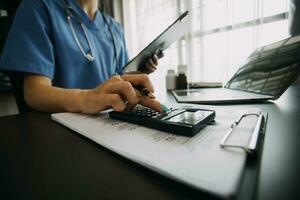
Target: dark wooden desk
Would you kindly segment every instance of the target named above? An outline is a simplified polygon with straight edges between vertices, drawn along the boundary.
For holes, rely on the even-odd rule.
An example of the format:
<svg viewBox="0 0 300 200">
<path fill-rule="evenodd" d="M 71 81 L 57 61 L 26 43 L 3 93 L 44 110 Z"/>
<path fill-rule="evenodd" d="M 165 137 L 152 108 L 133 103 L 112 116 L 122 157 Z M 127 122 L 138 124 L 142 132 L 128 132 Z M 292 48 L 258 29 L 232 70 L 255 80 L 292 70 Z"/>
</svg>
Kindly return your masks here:
<svg viewBox="0 0 300 200">
<path fill-rule="evenodd" d="M 0 118 L 0 199 L 213 199 L 217 198 L 199 191 L 195 190 L 156 174 L 149 170 L 119 156 L 86 139 L 51 120 L 48 114 L 34 112 L 23 115 L 17 115 Z M 261 200 L 288 199 L 300 199 L 299 183 L 300 159 L 300 87 L 293 86 L 281 98 L 274 103 L 262 104 L 238 105 L 233 107 L 258 107 L 269 113 L 268 126 L 264 142 L 263 152 L 259 163 L 250 161 L 246 169 L 245 173 L 237 199 L 257 199 Z"/>
</svg>

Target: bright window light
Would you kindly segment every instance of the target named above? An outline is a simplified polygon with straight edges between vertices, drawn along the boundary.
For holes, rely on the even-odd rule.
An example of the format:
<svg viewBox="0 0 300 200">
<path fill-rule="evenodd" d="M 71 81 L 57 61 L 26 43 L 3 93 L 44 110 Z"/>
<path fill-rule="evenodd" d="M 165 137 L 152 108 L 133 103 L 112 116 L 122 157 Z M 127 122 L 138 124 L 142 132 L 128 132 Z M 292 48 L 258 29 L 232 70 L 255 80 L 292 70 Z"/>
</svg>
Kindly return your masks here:
<svg viewBox="0 0 300 200">
<path fill-rule="evenodd" d="M 124 10 L 125 16 L 134 16 L 136 17 L 126 18 L 125 29 L 125 35 L 131 59 L 133 57 L 146 46 L 178 17 L 180 13 L 189 10 L 191 21 L 190 26 L 191 34 L 183 40 L 172 45 L 165 53 L 165 57 L 160 61 L 160 65 L 156 73 L 152 75 L 154 85 L 163 86 L 166 73 L 168 69 L 176 69 L 179 64 L 188 64 L 188 80 L 193 82 L 198 81 L 221 81 L 225 83 L 236 71 L 254 49 L 260 46 L 268 44 L 288 37 L 288 12 L 289 0 L 123 0 Z"/>
</svg>

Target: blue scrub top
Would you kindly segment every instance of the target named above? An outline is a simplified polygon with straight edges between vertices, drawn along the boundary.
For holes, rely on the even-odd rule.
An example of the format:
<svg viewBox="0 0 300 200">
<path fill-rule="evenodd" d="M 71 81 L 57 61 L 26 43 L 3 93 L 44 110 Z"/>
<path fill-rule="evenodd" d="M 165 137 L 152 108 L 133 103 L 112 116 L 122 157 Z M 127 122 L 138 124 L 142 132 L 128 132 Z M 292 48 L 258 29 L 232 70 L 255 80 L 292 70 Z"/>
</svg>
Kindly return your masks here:
<svg viewBox="0 0 300 200">
<path fill-rule="evenodd" d="M 14 71 L 42 75 L 50 78 L 54 86 L 66 88 L 77 88 L 86 89 L 95 87 L 116 74 L 122 74 L 122 68 L 128 61 L 128 57 L 125 45 L 124 36 L 120 25 L 112 18 L 98 11 L 95 20 L 91 21 L 75 0 L 69 0 L 69 4 L 81 18 L 86 27 L 87 33 L 93 47 L 93 51 L 95 59 L 91 62 L 86 59 L 81 52 L 76 42 L 66 17 L 64 0 L 23 0 L 16 14 L 15 19 L 6 42 L 1 59 L 0 66 L 0 70 Z M 75 31 L 82 46 L 85 52 L 91 52 L 88 44 L 78 20 L 75 14 L 72 20 Z M 111 27 L 115 40 L 117 51 L 117 63 L 116 61 L 112 35 L 109 29 L 109 25 Z M 104 21 L 103 17 L 107 18 L 108 24 Z"/>
</svg>

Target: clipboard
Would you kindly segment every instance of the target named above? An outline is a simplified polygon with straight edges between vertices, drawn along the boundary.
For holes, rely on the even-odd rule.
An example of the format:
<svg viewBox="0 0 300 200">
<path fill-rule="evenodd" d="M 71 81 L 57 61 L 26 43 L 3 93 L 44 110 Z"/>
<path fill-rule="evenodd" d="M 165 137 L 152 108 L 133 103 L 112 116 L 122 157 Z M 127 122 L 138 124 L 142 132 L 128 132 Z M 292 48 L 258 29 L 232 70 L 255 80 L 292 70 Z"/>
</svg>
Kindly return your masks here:
<svg viewBox="0 0 300 200">
<path fill-rule="evenodd" d="M 242 177 L 243 181 L 240 182 L 239 191 L 241 191 L 237 194 L 236 199 L 251 200 L 255 198 L 257 187 L 257 183 L 262 156 L 263 146 L 265 135 L 267 127 L 268 117 L 268 112 L 262 112 L 258 114 L 252 113 L 242 115 L 232 124 L 230 128 L 221 141 L 220 145 L 224 150 L 232 148 L 242 149 L 246 152 L 247 156 L 246 165 Z M 243 120 L 251 116 L 256 116 L 258 120 L 257 121 L 253 132 L 247 145 L 240 145 L 236 146 L 228 142 L 228 140 L 234 133 L 236 129 L 241 122 Z M 245 191 L 247 191 L 247 195 L 245 195 Z M 240 133 L 235 133 L 238 134 Z"/>
<path fill-rule="evenodd" d="M 241 115 L 237 120 L 232 123 L 230 128 L 223 138 L 220 142 L 220 146 L 223 148 L 240 148 L 244 150 L 249 154 L 252 155 L 256 155 L 259 153 L 261 145 L 260 145 L 265 133 L 267 124 L 268 114 L 265 112 L 260 112 L 259 114 L 255 113 L 249 113 Z M 250 134 L 249 142 L 245 144 L 232 143 L 228 142 L 229 138 L 234 134 L 237 128 L 245 118 L 249 117 L 253 116 L 257 117 L 257 121 L 255 125 L 254 129 L 251 135 Z M 239 133 L 237 130 L 237 134 Z"/>
<path fill-rule="evenodd" d="M 123 72 L 126 73 L 130 72 L 139 71 L 146 73 L 148 72 L 143 68 L 145 64 L 151 56 L 160 54 L 160 53 L 166 49 L 173 43 L 188 33 L 189 20 L 187 18 L 189 11 L 187 11 L 182 14 L 167 28 L 157 37 L 146 47 L 135 57 L 123 68 Z"/>
<path fill-rule="evenodd" d="M 191 187 L 220 197 L 229 199 L 237 195 L 240 187 L 240 183 L 246 164 L 247 159 L 252 157 L 259 149 L 266 127 L 266 123 L 267 115 L 262 112 L 258 109 L 250 109 L 234 110 L 230 108 L 215 108 L 217 114 L 215 123 L 208 126 L 197 135 L 191 138 L 175 135 L 120 121 L 109 118 L 107 113 L 103 113 L 93 116 L 75 113 L 58 113 L 50 115 L 53 120 L 64 125 L 82 135 L 94 141 L 104 147 L 157 173 Z M 248 135 L 244 144 L 240 143 L 238 147 L 224 145 L 235 145 L 232 142 L 235 136 Z M 177 105 L 184 108 L 193 107 L 196 105 Z M 249 148 L 250 141 L 253 141 L 255 148 Z M 204 109 L 209 107 L 200 107 Z M 222 147 L 220 141 L 223 141 Z M 248 148 L 246 152 L 244 147 Z"/>
</svg>

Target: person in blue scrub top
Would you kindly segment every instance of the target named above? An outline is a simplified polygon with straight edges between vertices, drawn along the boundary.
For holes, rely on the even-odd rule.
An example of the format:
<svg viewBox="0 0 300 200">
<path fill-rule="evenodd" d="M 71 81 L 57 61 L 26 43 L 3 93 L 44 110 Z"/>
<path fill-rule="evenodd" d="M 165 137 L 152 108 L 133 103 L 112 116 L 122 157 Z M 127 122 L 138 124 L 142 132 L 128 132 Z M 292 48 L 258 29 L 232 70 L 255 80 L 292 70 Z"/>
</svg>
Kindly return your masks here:
<svg viewBox="0 0 300 200">
<path fill-rule="evenodd" d="M 154 91 L 147 74 L 123 75 L 122 69 L 128 61 L 123 32 L 119 24 L 113 19 L 98 10 L 98 0 L 23 0 L 18 9 L 16 16 L 5 45 L 1 59 L 0 70 L 22 73 L 24 78 L 23 83 L 25 101 L 33 109 L 49 112 L 60 112 L 65 111 L 95 114 L 110 107 L 117 111 L 122 111 L 128 106 L 132 106 L 139 103 L 162 112 L 164 107 L 156 100 L 136 95 L 133 86 L 140 85 Z M 149 58 L 146 68 L 150 71 L 155 71 L 158 57 Z"/>
</svg>

